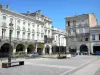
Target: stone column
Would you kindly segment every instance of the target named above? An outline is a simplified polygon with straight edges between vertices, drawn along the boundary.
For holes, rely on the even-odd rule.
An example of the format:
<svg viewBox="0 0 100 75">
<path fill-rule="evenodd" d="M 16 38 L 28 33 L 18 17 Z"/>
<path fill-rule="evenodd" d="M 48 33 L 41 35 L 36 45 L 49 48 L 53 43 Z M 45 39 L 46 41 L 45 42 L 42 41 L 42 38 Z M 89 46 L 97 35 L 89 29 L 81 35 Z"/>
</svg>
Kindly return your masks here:
<svg viewBox="0 0 100 75">
<path fill-rule="evenodd" d="M 37 52 L 37 45 L 36 43 L 35 52 Z"/>
<path fill-rule="evenodd" d="M 17 53 L 16 52 L 16 48 L 13 49 L 13 54 Z"/>
<path fill-rule="evenodd" d="M 50 47 L 49 53 L 52 54 L 52 48 Z"/>
<path fill-rule="evenodd" d="M 77 47 L 77 52 L 79 56 L 80 51 L 80 47 Z"/>
<path fill-rule="evenodd" d="M 27 53 L 27 48 L 25 48 L 25 52 Z"/>
<path fill-rule="evenodd" d="M 50 46 L 49 54 L 52 54 L 52 47 Z"/>
<path fill-rule="evenodd" d="M 43 49 L 43 54 L 45 54 L 45 46 Z"/>
</svg>

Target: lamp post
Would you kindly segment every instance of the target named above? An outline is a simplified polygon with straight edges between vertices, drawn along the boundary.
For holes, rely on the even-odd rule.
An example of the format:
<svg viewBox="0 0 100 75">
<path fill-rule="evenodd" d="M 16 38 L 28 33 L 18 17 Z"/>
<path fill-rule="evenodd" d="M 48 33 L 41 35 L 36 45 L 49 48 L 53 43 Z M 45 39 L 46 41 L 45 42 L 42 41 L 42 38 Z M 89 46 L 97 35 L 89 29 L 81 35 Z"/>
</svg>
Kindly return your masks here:
<svg viewBox="0 0 100 75">
<path fill-rule="evenodd" d="M 10 62 L 11 62 L 11 56 L 12 52 L 11 47 L 11 38 L 13 26 L 12 22 L 10 23 L 9 24 L 9 30 L 10 28 L 9 33 L 9 42 L 10 46 L 9 44 L 9 49 L 8 62 Z M 12 65 L 9 63 L 9 67 L 10 66 Z"/>
</svg>

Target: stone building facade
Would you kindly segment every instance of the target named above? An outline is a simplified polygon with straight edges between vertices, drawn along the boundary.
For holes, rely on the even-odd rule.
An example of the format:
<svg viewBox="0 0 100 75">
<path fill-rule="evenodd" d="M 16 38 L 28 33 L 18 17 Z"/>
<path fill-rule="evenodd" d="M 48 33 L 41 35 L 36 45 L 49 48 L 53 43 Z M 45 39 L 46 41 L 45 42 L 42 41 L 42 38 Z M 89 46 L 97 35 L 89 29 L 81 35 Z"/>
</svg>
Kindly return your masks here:
<svg viewBox="0 0 100 75">
<path fill-rule="evenodd" d="M 97 33 L 98 25 L 97 20 L 94 14 L 83 14 L 81 15 L 80 15 L 68 17 L 65 18 L 66 26 L 67 38 L 66 42 L 67 44 L 66 48 L 67 46 L 67 51 L 71 53 L 76 53 L 77 51 L 77 53 L 81 52 L 85 52 L 83 51 L 90 53 L 88 54 L 93 53 L 93 43 L 96 43 L 91 39 L 93 35 L 92 36 L 93 33 L 97 34 L 98 32 Z M 94 31 L 95 29 L 95 33 Z"/>
<path fill-rule="evenodd" d="M 46 52 L 46 48 L 49 47 L 49 53 L 53 52 L 52 51 L 52 20 L 49 18 L 43 15 L 42 16 L 41 10 L 39 10 L 33 13 L 30 13 L 29 11 L 26 13 L 18 13 L 13 11 L 8 8 L 8 6 L 5 8 L 2 7 L 2 5 L 0 5 L 0 54 L 4 54 L 2 55 L 7 56 L 9 51 L 9 49 L 11 49 L 13 54 L 14 53 L 21 51 L 25 51 L 26 53 L 30 53 L 34 51 L 39 53 L 40 54 L 45 54 Z M 45 41 L 45 37 L 43 36 L 46 36 L 49 41 L 50 42 L 43 42 Z M 11 34 L 11 46 L 9 43 L 9 38 L 10 40 L 9 35 Z M 10 27 L 10 22 L 13 25 L 11 26 Z M 11 33 L 10 32 L 11 29 Z"/>
</svg>

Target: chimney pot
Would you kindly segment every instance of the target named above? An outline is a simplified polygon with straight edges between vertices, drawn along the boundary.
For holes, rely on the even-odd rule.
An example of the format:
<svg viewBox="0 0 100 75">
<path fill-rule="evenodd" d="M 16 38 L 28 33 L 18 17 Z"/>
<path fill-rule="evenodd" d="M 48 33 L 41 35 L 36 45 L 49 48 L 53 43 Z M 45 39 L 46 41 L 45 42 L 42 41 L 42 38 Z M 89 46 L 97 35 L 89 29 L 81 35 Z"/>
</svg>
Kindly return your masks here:
<svg viewBox="0 0 100 75">
<path fill-rule="evenodd" d="M 30 11 L 27 11 L 27 14 L 30 14 Z"/>
<path fill-rule="evenodd" d="M 9 5 L 6 5 L 7 10 L 9 7 Z"/>
<path fill-rule="evenodd" d="M 2 8 L 2 4 L 0 4 L 0 8 Z"/>
</svg>

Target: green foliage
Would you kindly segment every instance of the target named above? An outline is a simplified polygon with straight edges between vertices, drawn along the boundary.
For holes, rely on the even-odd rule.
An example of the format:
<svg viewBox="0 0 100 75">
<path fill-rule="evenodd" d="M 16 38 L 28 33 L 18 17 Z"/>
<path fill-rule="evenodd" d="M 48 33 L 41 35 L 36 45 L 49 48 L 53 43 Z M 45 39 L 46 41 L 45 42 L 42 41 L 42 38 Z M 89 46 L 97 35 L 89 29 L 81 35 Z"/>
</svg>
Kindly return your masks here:
<svg viewBox="0 0 100 75">
<path fill-rule="evenodd" d="M 44 48 L 44 44 L 40 43 L 39 43 L 37 47 L 40 48 Z"/>
<path fill-rule="evenodd" d="M 15 53 L 14 56 L 17 57 L 24 57 L 28 55 L 25 53 Z"/>
</svg>

